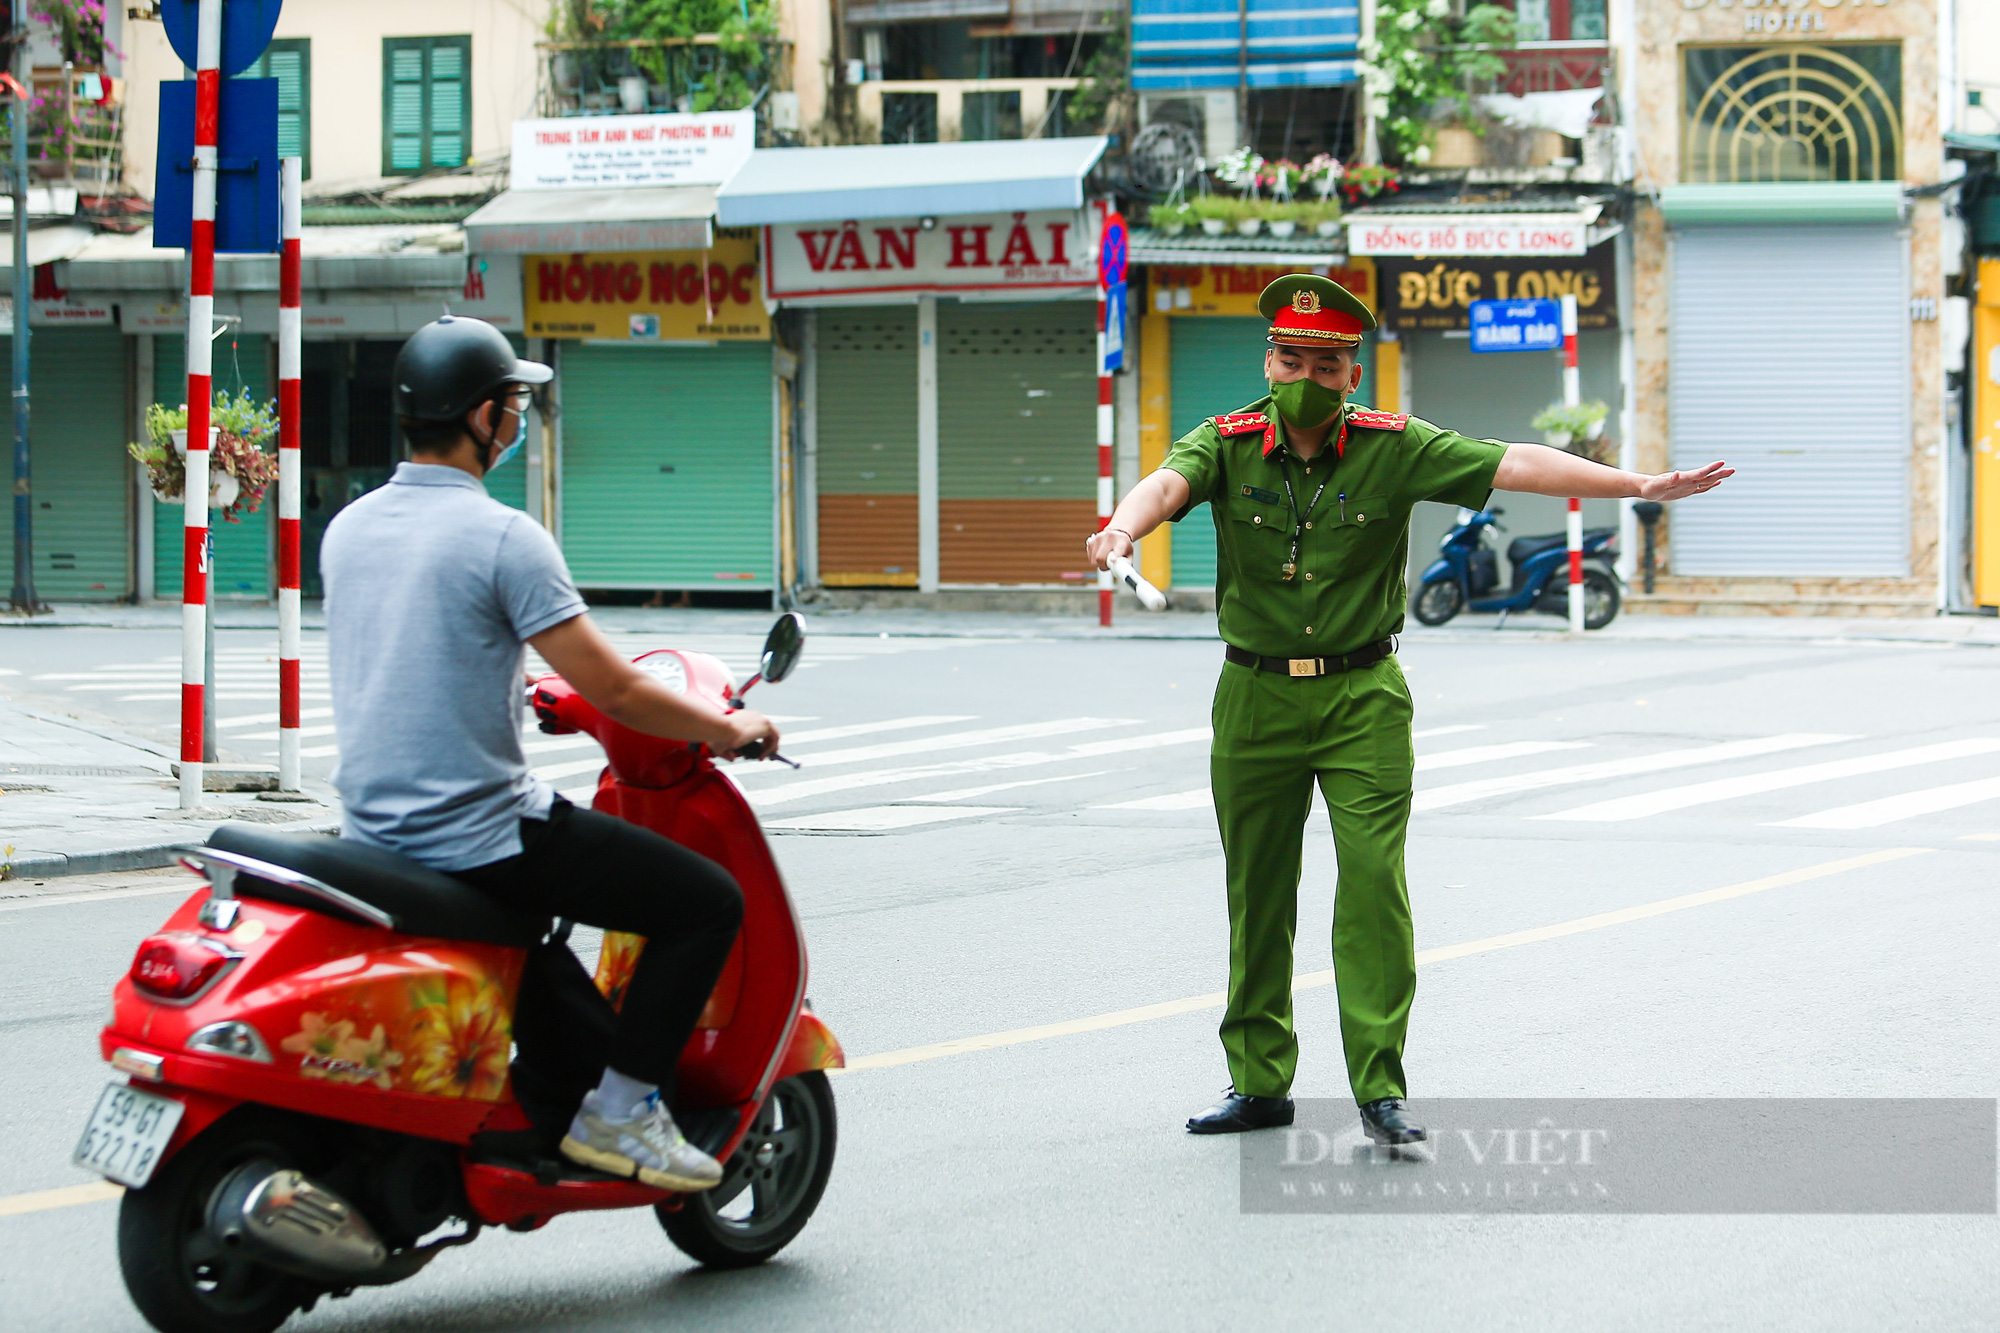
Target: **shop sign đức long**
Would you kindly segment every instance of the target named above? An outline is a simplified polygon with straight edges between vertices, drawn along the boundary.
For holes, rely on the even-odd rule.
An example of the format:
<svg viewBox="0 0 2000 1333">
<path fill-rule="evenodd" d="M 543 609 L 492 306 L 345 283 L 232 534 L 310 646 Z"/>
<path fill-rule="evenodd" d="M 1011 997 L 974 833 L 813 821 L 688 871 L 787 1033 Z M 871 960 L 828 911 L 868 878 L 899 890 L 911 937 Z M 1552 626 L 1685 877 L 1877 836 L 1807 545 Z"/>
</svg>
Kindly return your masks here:
<svg viewBox="0 0 2000 1333">
<path fill-rule="evenodd" d="M 751 229 L 718 230 L 716 244 L 709 250 L 526 255 L 523 259 L 525 331 L 529 336 L 628 341 L 764 341 L 770 338 L 770 322 L 759 287 L 756 241 Z"/>
<path fill-rule="evenodd" d="M 1558 299 L 1572 294 L 1577 300 L 1579 329 L 1587 330 L 1617 327 L 1614 248 L 1604 243 L 1581 257 L 1550 260 L 1471 258 L 1443 260 L 1385 257 L 1376 261 L 1383 296 L 1379 314 L 1385 327 L 1403 331 L 1469 329 L 1469 306 L 1476 300 Z"/>
<path fill-rule="evenodd" d="M 1087 214 L 1069 209 L 994 214 L 776 225 L 765 228 L 766 253 L 769 257 L 769 296 L 775 301 L 932 292 L 1024 292 L 1046 296 L 1087 294 L 1095 289 L 1094 238 Z"/>
</svg>

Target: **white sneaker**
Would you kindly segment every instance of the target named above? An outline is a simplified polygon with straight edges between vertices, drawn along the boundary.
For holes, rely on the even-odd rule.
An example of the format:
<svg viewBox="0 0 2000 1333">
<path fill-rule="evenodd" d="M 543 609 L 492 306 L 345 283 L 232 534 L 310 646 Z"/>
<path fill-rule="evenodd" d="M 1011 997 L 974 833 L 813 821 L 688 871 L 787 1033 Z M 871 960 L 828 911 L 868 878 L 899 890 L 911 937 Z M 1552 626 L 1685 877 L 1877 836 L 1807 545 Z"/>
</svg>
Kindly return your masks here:
<svg viewBox="0 0 2000 1333">
<path fill-rule="evenodd" d="M 560 1148 L 569 1160 L 615 1175 L 634 1178 L 655 1187 L 684 1192 L 706 1190 L 718 1185 L 722 1174 L 721 1165 L 686 1139 L 656 1092 L 647 1098 L 629 1121 L 612 1121 L 604 1116 L 597 1090 L 587 1093 Z"/>
</svg>

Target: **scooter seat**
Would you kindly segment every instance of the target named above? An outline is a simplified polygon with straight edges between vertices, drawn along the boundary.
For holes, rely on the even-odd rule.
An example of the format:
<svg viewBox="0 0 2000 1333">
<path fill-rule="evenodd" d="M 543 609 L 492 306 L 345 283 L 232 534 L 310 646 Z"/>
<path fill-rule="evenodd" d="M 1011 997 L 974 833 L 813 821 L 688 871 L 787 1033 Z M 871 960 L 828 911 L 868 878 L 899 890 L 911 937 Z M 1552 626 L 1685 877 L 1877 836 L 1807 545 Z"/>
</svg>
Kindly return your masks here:
<svg viewBox="0 0 2000 1333">
<path fill-rule="evenodd" d="M 536 944 L 550 931 L 550 919 L 516 910 L 461 881 L 387 850 L 325 836 L 283 832 L 252 825 L 226 823 L 216 828 L 207 840 L 208 846 L 300 872 L 391 915 L 399 932 L 420 936 L 524 947 Z M 323 898 L 297 888 L 242 872 L 235 877 L 235 892 L 242 897 L 263 899 L 351 920 L 355 917 Z"/>
<path fill-rule="evenodd" d="M 1554 549 L 1562 549 L 1567 547 L 1567 537 L 1565 533 L 1515 538 L 1506 549 L 1507 558 L 1511 565 L 1519 566 L 1535 556 Z M 1607 527 L 1586 530 L 1583 535 L 1584 544 L 1615 534 L 1616 529 Z"/>
</svg>

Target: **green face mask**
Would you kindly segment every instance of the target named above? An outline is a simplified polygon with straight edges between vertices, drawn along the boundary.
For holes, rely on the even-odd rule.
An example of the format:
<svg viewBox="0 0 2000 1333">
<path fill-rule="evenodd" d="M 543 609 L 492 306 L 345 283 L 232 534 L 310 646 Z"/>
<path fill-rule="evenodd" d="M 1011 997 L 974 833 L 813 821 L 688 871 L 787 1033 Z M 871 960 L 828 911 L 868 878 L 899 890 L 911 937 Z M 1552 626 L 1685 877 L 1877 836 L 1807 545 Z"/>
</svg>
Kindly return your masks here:
<svg viewBox="0 0 2000 1333">
<path fill-rule="evenodd" d="M 1270 384 L 1272 401 L 1288 425 L 1308 429 L 1313 429 L 1331 420 L 1341 409 L 1345 395 L 1328 389 L 1310 378 L 1303 378 L 1297 381 Z"/>
</svg>

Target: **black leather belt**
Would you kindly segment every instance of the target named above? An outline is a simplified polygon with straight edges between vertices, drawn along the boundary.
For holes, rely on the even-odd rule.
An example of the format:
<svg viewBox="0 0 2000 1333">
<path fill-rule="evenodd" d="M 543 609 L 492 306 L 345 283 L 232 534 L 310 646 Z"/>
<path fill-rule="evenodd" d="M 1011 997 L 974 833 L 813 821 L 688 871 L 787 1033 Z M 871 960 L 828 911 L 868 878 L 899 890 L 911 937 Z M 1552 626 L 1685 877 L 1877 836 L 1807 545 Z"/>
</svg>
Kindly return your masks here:
<svg viewBox="0 0 2000 1333">
<path fill-rule="evenodd" d="M 1374 642 L 1347 654 L 1326 657 L 1293 658 L 1260 656 L 1232 645 L 1225 645 L 1225 659 L 1230 662 L 1277 674 L 1298 677 L 1315 677 L 1340 673 L 1369 666 L 1393 654 L 1396 645 L 1393 637 Z"/>
</svg>

